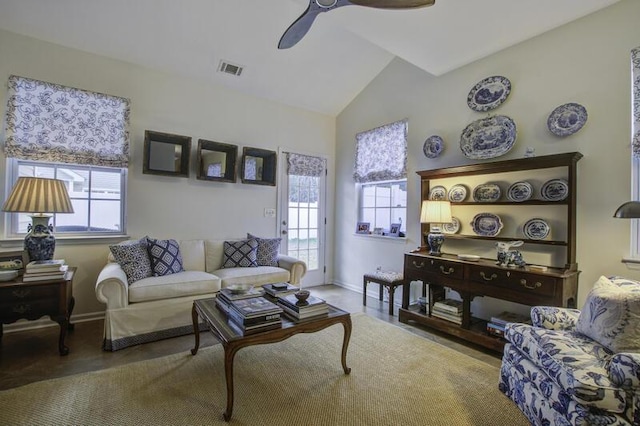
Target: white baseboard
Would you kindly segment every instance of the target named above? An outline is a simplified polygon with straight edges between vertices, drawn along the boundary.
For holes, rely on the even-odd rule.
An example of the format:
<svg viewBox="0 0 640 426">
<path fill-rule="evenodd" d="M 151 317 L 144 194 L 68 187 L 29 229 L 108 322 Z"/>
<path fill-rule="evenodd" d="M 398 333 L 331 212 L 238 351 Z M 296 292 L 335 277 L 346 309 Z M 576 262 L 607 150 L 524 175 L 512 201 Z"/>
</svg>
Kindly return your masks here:
<svg viewBox="0 0 640 426">
<path fill-rule="evenodd" d="M 21 320 L 15 323 L 9 324 L 3 326 L 3 332 L 8 333 L 36 329 L 53 326 L 58 327 L 58 323 L 48 318 L 43 318 L 33 321 Z M 94 313 L 74 315 L 71 318 L 71 323 L 74 324 L 84 322 L 100 320 L 104 319 L 105 312 L 94 312 Z"/>
</svg>

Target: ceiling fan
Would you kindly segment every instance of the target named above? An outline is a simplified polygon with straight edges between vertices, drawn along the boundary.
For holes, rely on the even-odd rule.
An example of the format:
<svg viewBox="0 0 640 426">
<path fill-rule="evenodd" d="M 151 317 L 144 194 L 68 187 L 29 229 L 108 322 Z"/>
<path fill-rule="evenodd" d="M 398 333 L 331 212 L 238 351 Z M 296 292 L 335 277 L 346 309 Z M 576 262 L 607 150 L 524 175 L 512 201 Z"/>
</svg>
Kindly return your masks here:
<svg viewBox="0 0 640 426">
<path fill-rule="evenodd" d="M 307 9 L 285 32 L 281 38 L 278 45 L 278 49 L 286 49 L 291 47 L 301 40 L 308 31 L 318 14 L 330 11 L 339 7 L 353 5 L 384 9 L 406 9 L 430 6 L 434 4 L 436 0 L 309 0 L 309 5 Z"/>
</svg>

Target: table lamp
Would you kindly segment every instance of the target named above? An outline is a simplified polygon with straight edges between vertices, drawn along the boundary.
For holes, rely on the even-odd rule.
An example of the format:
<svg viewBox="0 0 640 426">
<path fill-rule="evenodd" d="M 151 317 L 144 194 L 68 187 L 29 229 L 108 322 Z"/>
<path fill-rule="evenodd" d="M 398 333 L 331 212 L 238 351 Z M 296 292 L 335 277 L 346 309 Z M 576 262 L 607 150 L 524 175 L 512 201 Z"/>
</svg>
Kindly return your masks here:
<svg viewBox="0 0 640 426">
<path fill-rule="evenodd" d="M 74 212 L 66 187 L 63 181 L 55 179 L 28 177 L 19 177 L 8 198 L 1 209 L 6 212 L 19 213 L 31 213 L 32 223 L 28 227 L 28 232 L 24 240 L 24 248 L 28 253 L 30 261 L 43 260 L 49 260 L 53 258 L 55 247 L 55 238 L 53 234 L 53 226 L 48 223 L 52 213 L 70 213 Z"/>
<path fill-rule="evenodd" d="M 444 240 L 444 235 L 441 230 L 442 223 L 449 223 L 452 221 L 451 206 L 449 201 L 424 200 L 422 203 L 421 212 L 421 223 L 429 223 L 431 228 L 429 233 L 425 233 L 424 238 L 425 244 L 429 246 L 430 250 L 430 255 L 439 256 L 442 254 L 440 250 Z"/>
</svg>

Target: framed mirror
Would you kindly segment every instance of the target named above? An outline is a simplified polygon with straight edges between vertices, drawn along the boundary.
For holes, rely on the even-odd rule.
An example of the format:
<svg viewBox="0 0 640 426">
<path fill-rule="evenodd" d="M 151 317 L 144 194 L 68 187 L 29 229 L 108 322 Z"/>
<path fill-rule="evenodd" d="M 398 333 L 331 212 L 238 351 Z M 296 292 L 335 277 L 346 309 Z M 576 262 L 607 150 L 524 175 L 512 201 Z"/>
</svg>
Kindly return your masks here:
<svg viewBox="0 0 640 426">
<path fill-rule="evenodd" d="M 277 159 L 277 155 L 275 151 L 266 150 L 257 148 L 244 147 L 243 152 L 241 168 L 241 183 L 276 186 Z"/>
<path fill-rule="evenodd" d="M 223 182 L 236 182 L 236 166 L 238 151 L 238 147 L 234 145 L 200 139 L 198 140 L 197 161 L 198 172 L 196 179 Z"/>
<path fill-rule="evenodd" d="M 146 130 L 145 134 L 144 149 L 143 174 L 151 174 L 189 178 L 189 162 L 191 147 L 191 137 L 158 132 Z"/>
</svg>

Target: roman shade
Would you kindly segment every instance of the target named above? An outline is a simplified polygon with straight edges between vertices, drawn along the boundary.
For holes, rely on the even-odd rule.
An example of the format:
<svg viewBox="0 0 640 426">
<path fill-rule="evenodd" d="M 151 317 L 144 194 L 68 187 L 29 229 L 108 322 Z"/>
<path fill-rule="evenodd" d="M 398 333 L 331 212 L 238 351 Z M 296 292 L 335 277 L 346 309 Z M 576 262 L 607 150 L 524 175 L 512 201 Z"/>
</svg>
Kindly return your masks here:
<svg viewBox="0 0 640 426">
<path fill-rule="evenodd" d="M 326 159 L 320 157 L 291 153 L 287 153 L 287 175 L 321 177 L 325 172 L 326 166 Z"/>
<path fill-rule="evenodd" d="M 631 50 L 632 73 L 632 147 L 633 157 L 640 160 L 640 47 Z"/>
<path fill-rule="evenodd" d="M 407 131 L 408 123 L 406 119 L 356 134 L 356 149 L 354 173 L 354 180 L 359 183 L 405 179 L 407 175 Z"/>
</svg>

